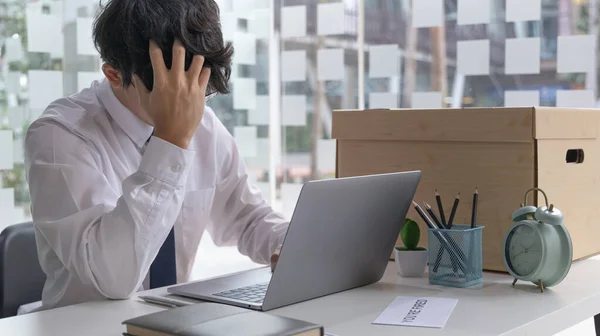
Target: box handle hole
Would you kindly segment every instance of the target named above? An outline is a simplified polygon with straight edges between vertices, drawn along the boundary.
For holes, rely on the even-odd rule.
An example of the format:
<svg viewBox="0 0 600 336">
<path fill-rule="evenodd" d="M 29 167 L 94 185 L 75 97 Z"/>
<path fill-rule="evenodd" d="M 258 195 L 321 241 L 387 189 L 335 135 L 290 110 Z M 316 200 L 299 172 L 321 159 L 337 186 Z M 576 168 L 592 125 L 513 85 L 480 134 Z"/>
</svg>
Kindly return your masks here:
<svg viewBox="0 0 600 336">
<path fill-rule="evenodd" d="M 579 164 L 583 163 L 584 159 L 584 153 L 583 149 L 570 149 L 567 151 L 566 158 L 566 162 L 569 163 Z"/>
</svg>

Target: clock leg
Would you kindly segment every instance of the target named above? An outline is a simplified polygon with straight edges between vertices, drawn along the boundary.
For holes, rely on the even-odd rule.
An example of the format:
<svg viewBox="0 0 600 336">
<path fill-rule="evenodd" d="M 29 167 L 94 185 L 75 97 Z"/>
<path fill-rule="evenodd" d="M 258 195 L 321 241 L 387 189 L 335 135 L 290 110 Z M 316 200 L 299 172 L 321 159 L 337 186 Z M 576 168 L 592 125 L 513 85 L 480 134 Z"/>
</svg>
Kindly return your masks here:
<svg viewBox="0 0 600 336">
<path fill-rule="evenodd" d="M 544 291 L 544 289 L 542 280 L 539 280 L 538 282 L 538 286 L 540 289 L 542 294 Z"/>
<path fill-rule="evenodd" d="M 513 288 L 514 287 L 518 280 L 519 279 L 515 278 L 512 283 Z"/>
</svg>

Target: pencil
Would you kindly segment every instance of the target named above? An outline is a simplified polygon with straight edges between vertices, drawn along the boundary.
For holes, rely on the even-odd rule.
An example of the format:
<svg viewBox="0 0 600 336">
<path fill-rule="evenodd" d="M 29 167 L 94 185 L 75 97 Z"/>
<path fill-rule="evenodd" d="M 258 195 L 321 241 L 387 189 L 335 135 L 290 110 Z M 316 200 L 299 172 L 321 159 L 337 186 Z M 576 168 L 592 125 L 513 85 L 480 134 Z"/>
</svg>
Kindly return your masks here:
<svg viewBox="0 0 600 336">
<path fill-rule="evenodd" d="M 460 192 L 459 192 L 456 197 L 454 201 L 454 202 L 450 216 L 448 222 L 448 229 L 451 229 L 452 227 L 453 221 L 456 214 L 457 208 L 459 204 L 460 200 Z"/>
<path fill-rule="evenodd" d="M 471 221 L 471 228 L 475 228 L 477 224 L 476 223 L 477 212 L 478 198 L 478 188 L 476 188 L 474 193 L 473 196 L 472 214 Z"/>
<path fill-rule="evenodd" d="M 433 229 L 437 229 L 437 227 L 435 225 L 424 212 L 420 206 L 414 201 L 412 202 L 414 206 L 414 207 L 417 212 L 421 217 L 429 228 Z"/>
<path fill-rule="evenodd" d="M 442 224 L 430 205 L 426 202 L 424 202 L 424 204 L 426 208 L 426 210 L 429 214 L 438 228 L 442 229 L 446 229 L 446 226 Z"/>
<path fill-rule="evenodd" d="M 441 197 L 441 196 L 436 188 L 435 193 L 435 195 L 438 208 L 440 216 L 441 222 L 444 226 L 444 227 L 448 228 L 448 226 L 446 220 L 442 202 Z"/>
<path fill-rule="evenodd" d="M 464 274 L 466 274 L 466 265 L 465 265 L 459 250 L 453 241 L 449 242 L 447 238 L 439 232 L 432 233 L 438 238 L 442 247 L 438 252 L 437 258 L 434 267 L 434 271 L 436 271 L 440 265 L 440 261 L 442 257 L 443 251 L 445 249 L 449 252 L 451 261 L 452 261 L 453 268 L 460 267 Z M 414 200 L 413 202 L 414 208 L 421 217 L 425 222 L 427 226 L 431 229 L 438 229 L 434 223 L 428 217 L 420 206 Z"/>
</svg>

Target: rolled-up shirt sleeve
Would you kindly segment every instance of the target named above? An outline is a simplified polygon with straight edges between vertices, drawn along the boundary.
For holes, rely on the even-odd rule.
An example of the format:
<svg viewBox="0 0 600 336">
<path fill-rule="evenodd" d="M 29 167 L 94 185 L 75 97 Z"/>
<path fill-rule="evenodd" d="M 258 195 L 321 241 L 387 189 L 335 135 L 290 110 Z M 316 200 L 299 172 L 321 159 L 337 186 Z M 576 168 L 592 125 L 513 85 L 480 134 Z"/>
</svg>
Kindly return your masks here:
<svg viewBox="0 0 600 336">
<path fill-rule="evenodd" d="M 83 284 L 91 285 L 104 297 L 112 299 L 122 299 L 130 297 L 141 285 L 153 260 L 176 220 L 182 206 L 186 183 L 195 152 L 182 149 L 153 136 L 147 147 L 137 170 L 123 181 L 120 190 L 116 190 L 107 179 L 103 172 L 98 149 L 92 143 L 52 122 L 34 124 L 28 131 L 25 144 L 27 176 L 30 188 L 32 216 L 35 224 L 41 268 L 50 276 L 53 269 L 50 265 L 58 259 L 71 274 L 76 274 Z"/>
</svg>

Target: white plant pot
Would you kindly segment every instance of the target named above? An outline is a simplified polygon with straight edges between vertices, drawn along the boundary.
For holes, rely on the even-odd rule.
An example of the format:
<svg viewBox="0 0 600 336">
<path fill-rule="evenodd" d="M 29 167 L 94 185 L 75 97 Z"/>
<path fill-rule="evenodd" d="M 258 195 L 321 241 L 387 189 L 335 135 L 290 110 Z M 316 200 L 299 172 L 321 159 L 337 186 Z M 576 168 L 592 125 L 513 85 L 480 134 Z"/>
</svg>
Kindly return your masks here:
<svg viewBox="0 0 600 336">
<path fill-rule="evenodd" d="M 428 250 L 410 251 L 400 251 L 395 248 L 395 261 L 398 268 L 398 274 L 403 277 L 423 277 L 425 273 L 426 268 L 428 259 Z"/>
</svg>

